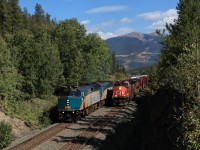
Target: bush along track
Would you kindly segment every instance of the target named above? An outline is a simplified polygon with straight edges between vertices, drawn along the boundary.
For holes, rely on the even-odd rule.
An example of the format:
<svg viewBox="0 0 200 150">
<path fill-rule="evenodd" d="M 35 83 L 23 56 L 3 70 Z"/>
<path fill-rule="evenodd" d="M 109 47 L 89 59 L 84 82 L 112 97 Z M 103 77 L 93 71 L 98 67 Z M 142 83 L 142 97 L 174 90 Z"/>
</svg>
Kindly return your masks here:
<svg viewBox="0 0 200 150">
<path fill-rule="evenodd" d="M 11 125 L 8 124 L 4 122 L 0 122 L 0 149 L 2 149 L 9 145 L 11 142 L 13 138 L 12 129 Z"/>
</svg>

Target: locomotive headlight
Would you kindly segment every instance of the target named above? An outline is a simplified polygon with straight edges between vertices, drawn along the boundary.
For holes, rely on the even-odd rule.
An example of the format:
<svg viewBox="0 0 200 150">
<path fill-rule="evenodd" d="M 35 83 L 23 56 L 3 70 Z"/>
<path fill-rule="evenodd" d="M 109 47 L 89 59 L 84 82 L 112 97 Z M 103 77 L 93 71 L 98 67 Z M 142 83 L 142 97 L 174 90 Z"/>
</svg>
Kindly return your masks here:
<svg viewBox="0 0 200 150">
<path fill-rule="evenodd" d="M 66 102 L 66 105 L 69 106 L 69 100 L 67 98 Z"/>
<path fill-rule="evenodd" d="M 121 90 L 121 87 L 119 87 L 119 90 Z"/>
</svg>

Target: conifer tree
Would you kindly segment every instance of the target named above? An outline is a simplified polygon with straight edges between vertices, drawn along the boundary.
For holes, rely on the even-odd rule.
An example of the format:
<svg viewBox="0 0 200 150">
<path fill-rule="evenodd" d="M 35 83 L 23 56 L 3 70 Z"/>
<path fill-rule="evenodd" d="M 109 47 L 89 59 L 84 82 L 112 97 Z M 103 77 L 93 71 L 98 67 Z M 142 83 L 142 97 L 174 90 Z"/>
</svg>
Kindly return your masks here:
<svg viewBox="0 0 200 150">
<path fill-rule="evenodd" d="M 161 57 L 158 68 L 158 73 L 159 81 L 163 84 L 169 84 L 181 93 L 184 97 L 183 101 L 183 105 L 181 108 L 182 112 L 180 116 L 176 116 L 177 120 L 177 124 L 181 122 L 180 132 L 182 133 L 182 136 L 177 138 L 177 144 L 183 149 L 200 149 L 199 144 L 200 119 L 198 116 L 198 109 L 200 105 L 200 91 L 199 87 L 200 67 L 200 56 L 199 58 L 200 50 L 200 13 L 200 0 L 180 0 L 180 1 L 177 7 L 178 13 L 178 18 L 173 25 L 167 25 L 167 29 L 169 33 L 165 38 L 163 42 L 164 46 L 162 50 Z"/>
<path fill-rule="evenodd" d="M 9 16 L 9 12 L 7 2 L 6 0 L 1 0 L 0 3 L 0 33 L 2 36 L 6 33 L 8 32 L 9 28 L 10 19 Z"/>
<path fill-rule="evenodd" d="M 4 41 L 2 37 L 0 37 L 0 100 L 11 100 L 11 99 L 15 100 L 20 97 L 20 93 L 21 94 L 18 88 L 20 87 L 20 77 L 18 74 L 16 69 L 13 64 L 11 60 L 11 54 L 6 42 Z"/>
<path fill-rule="evenodd" d="M 84 72 L 82 77 L 82 81 L 93 82 L 99 80 L 105 80 L 110 72 L 111 70 L 111 59 L 109 50 L 107 46 L 101 38 L 96 34 L 88 34 L 86 38 L 86 39 L 83 50 L 84 62 L 85 62 L 84 67 Z"/>
<path fill-rule="evenodd" d="M 112 56 L 112 74 L 116 73 L 117 69 L 117 63 L 115 53 L 113 51 Z"/>
<path fill-rule="evenodd" d="M 31 19 L 31 16 L 28 11 L 27 8 L 24 8 L 22 12 L 23 22 L 22 24 L 24 29 L 29 29 L 29 25 L 32 23 L 30 23 Z"/>
<path fill-rule="evenodd" d="M 64 76 L 67 84 L 77 84 L 79 81 L 81 77 L 81 75 L 83 71 L 83 64 L 82 49 L 82 45 L 85 35 L 86 31 L 84 27 L 84 26 L 79 23 L 78 23 L 77 19 L 71 19 L 69 20 L 61 21 L 56 27 L 54 34 L 54 37 L 59 49 L 61 61 L 64 67 Z"/>
<path fill-rule="evenodd" d="M 35 44 L 33 50 L 34 48 L 35 57 L 33 60 L 35 64 L 34 64 L 37 75 L 37 81 L 35 85 L 36 89 L 37 96 L 50 95 L 53 93 L 56 86 L 62 83 L 64 79 L 63 76 L 63 67 L 61 63 L 60 58 L 59 52 L 57 47 L 54 42 L 53 44 L 51 41 L 51 37 L 48 32 L 47 33 L 44 29 L 43 31 L 40 31 L 40 35 L 38 37 L 38 35 L 34 37 Z"/>
<path fill-rule="evenodd" d="M 11 19 L 10 20 L 10 27 L 9 25 L 10 31 L 11 33 L 15 33 L 20 29 L 22 28 L 22 24 L 23 20 L 21 10 L 19 6 L 19 0 L 8 0 L 9 15 Z"/>
<path fill-rule="evenodd" d="M 35 7 L 35 11 L 33 16 L 36 22 L 39 23 L 43 22 L 45 18 L 44 10 L 43 10 L 41 5 L 37 3 Z"/>
</svg>

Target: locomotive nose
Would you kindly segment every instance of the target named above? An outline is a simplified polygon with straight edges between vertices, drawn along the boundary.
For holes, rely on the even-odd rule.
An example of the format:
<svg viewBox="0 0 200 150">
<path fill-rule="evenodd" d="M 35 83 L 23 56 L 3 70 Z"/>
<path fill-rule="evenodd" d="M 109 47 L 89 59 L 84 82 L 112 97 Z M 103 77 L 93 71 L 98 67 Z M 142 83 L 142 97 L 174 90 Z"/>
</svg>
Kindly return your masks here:
<svg viewBox="0 0 200 150">
<path fill-rule="evenodd" d="M 70 108 L 70 103 L 69 99 L 66 100 L 66 104 L 65 108 Z"/>
</svg>

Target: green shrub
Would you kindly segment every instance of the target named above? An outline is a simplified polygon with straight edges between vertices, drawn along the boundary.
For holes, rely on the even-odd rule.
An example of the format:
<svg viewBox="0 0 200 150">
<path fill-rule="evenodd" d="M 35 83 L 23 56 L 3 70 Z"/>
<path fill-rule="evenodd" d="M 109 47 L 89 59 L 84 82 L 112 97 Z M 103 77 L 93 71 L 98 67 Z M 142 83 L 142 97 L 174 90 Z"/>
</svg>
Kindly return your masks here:
<svg viewBox="0 0 200 150">
<path fill-rule="evenodd" d="M 21 120 L 25 121 L 25 124 L 29 126 L 33 126 L 41 128 L 42 127 L 49 126 L 47 125 L 51 124 L 51 120 L 49 117 L 49 112 L 51 109 L 51 107 L 54 107 L 57 103 L 57 98 L 55 97 L 51 97 L 51 99 L 47 100 L 45 100 L 37 98 L 27 101 L 13 101 L 15 100 L 4 101 L 3 107 L 6 114 L 12 117 L 21 119 Z"/>
<path fill-rule="evenodd" d="M 7 147 L 11 142 L 13 138 L 12 129 L 11 125 L 7 124 L 4 122 L 0 122 L 0 149 Z"/>
</svg>

